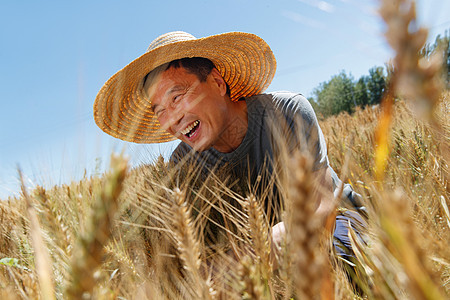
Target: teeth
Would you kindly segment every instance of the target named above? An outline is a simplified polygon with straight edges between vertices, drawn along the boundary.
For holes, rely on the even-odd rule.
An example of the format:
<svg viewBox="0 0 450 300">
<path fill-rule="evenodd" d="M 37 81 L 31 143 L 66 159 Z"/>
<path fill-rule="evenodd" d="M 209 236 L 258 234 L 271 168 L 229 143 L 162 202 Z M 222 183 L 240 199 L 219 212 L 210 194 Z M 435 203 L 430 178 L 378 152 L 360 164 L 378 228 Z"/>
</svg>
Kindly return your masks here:
<svg viewBox="0 0 450 300">
<path fill-rule="evenodd" d="M 185 135 L 192 130 L 195 126 L 199 124 L 199 121 L 197 120 L 194 122 L 190 124 L 192 125 L 190 125 L 184 129 L 185 130 L 179 131 L 184 135 Z"/>
</svg>

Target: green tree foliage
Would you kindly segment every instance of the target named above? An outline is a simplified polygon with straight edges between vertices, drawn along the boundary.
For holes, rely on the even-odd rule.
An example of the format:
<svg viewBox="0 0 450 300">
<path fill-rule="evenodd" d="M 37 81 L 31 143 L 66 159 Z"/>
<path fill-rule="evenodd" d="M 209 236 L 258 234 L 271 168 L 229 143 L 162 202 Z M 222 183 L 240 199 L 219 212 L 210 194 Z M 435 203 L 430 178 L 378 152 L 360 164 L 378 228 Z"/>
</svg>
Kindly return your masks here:
<svg viewBox="0 0 450 300">
<path fill-rule="evenodd" d="M 347 75 L 343 70 L 340 74 L 333 76 L 329 81 L 321 83 L 313 92 L 313 96 L 308 99 L 319 116 L 325 118 L 332 115 L 338 114 L 343 111 L 352 113 L 356 106 L 360 106 L 375 105 L 381 103 L 384 92 L 392 75 L 395 71 L 391 63 L 386 63 L 385 68 L 378 66 L 372 67 L 369 71 L 369 75 L 361 76 L 358 80 L 354 81 L 351 75 Z M 438 35 L 434 43 L 425 45 L 420 54 L 423 57 L 428 58 L 437 51 L 441 53 L 444 62 L 443 71 L 447 84 L 447 88 L 450 88 L 450 30 L 447 30 L 444 36 Z"/>
<path fill-rule="evenodd" d="M 321 83 L 320 86 L 313 91 L 314 95 L 313 99 L 316 103 L 320 114 L 326 117 L 340 113 L 342 111 L 346 111 L 350 113 L 354 110 L 355 104 L 354 95 L 354 86 L 352 77 L 348 75 L 343 71 L 338 75 L 333 76 L 330 81 Z"/>
<path fill-rule="evenodd" d="M 365 106 L 369 104 L 368 82 L 370 80 L 368 76 L 362 76 L 355 84 L 354 90 L 354 94 L 356 105 L 364 107 Z"/>
<path fill-rule="evenodd" d="M 321 83 L 313 92 L 313 97 L 309 99 L 314 109 L 325 118 L 332 115 L 338 114 L 343 111 L 352 113 L 356 106 L 374 105 L 380 103 L 386 86 L 386 78 L 383 67 L 374 67 L 369 70 L 369 75 L 363 76 L 356 81 L 354 81 L 351 75 L 348 75 L 343 71 L 338 75 L 333 76 L 330 81 Z"/>
<path fill-rule="evenodd" d="M 378 104 L 381 102 L 386 86 L 386 77 L 384 73 L 383 67 L 374 67 L 369 70 L 369 77 L 367 82 L 368 102 L 369 105 L 373 105 Z"/>
</svg>

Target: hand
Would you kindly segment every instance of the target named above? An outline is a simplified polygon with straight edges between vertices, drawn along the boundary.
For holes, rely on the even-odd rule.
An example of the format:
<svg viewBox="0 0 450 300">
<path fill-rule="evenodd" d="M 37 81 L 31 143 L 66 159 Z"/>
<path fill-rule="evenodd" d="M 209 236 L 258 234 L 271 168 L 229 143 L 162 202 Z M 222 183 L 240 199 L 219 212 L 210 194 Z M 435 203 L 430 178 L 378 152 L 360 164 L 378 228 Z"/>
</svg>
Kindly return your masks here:
<svg viewBox="0 0 450 300">
<path fill-rule="evenodd" d="M 286 231 L 285 227 L 284 222 L 280 222 L 273 226 L 271 230 L 272 231 L 271 250 L 271 260 L 273 268 L 275 271 L 278 267 L 278 260 L 280 259 L 282 252 L 282 244 L 285 243 L 286 239 Z"/>
</svg>

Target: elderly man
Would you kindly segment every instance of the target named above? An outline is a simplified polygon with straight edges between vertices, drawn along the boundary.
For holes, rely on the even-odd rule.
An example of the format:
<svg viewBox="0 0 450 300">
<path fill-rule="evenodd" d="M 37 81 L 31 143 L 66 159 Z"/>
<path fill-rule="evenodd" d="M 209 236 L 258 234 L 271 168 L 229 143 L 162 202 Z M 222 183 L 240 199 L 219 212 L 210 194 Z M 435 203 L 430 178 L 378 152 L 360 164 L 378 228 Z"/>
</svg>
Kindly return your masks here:
<svg viewBox="0 0 450 300">
<path fill-rule="evenodd" d="M 268 45 L 260 38 L 252 34 L 236 32 L 221 34 L 199 39 L 183 32 L 170 32 L 154 40 L 145 54 L 132 62 L 108 80 L 99 92 L 94 105 L 94 115 L 97 125 L 108 134 L 123 140 L 139 143 L 156 143 L 179 139 L 180 143 L 171 156 L 171 162 L 178 163 L 188 157 L 201 165 L 204 172 L 226 165 L 236 178 L 246 178 L 254 185 L 263 173 L 270 174 L 274 171 L 277 156 L 283 151 L 289 154 L 298 149 L 308 154 L 312 161 L 312 169 L 325 191 L 317 204 L 316 214 L 329 211 L 333 195 L 340 182 L 334 171 L 329 166 L 325 141 L 311 106 L 303 96 L 287 92 L 266 94 L 261 94 L 270 83 L 275 73 L 276 61 Z M 336 252 L 345 259 L 352 255 L 348 235 L 348 219 L 354 224 L 364 222 L 356 212 L 339 216 L 336 220 L 334 235 Z M 357 210 L 361 208 L 351 187 L 347 184 L 344 189 L 344 199 Z M 284 223 L 277 223 L 273 229 L 275 243 L 284 232 Z"/>
</svg>

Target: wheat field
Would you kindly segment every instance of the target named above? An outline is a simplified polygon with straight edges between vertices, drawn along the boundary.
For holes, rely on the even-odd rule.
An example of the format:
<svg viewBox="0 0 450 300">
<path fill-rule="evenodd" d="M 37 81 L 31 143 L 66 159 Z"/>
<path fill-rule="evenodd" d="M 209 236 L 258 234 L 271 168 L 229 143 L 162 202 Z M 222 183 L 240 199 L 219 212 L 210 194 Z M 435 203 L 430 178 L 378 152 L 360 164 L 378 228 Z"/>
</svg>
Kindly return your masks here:
<svg viewBox="0 0 450 300">
<path fill-rule="evenodd" d="M 326 138 L 330 163 L 343 181 L 350 183 L 362 197 L 367 210 L 368 229 L 362 241 L 351 230 L 350 235 L 356 258 L 352 261 L 337 260 L 329 235 L 335 215 L 347 210 L 339 204 L 328 216 L 317 218 L 310 201 L 321 193 L 312 176 L 310 160 L 300 153 L 280 158 L 279 173 L 265 175 L 253 186 L 230 177 L 218 170 L 203 177 L 194 166 L 186 165 L 175 169 L 161 157 L 153 163 L 130 169 L 126 159 L 119 155 L 111 157 L 110 170 L 102 175 L 47 189 L 38 186 L 28 190 L 22 184 L 22 196 L 0 201 L 0 299 L 448 299 L 450 295 L 450 227 L 448 169 L 450 126 L 450 93 L 443 84 L 435 61 L 424 62 L 416 55 L 424 42 L 422 28 L 412 32 L 409 24 L 415 19 L 413 9 L 404 10 L 410 0 L 382 2 L 381 13 L 387 25 L 387 38 L 396 52 L 393 78 L 381 106 L 358 109 L 353 115 L 343 114 L 321 121 L 320 125 Z M 276 248 L 270 243 L 274 219 L 286 222 L 287 236 Z M 274 201 L 273 185 L 277 186 L 283 201 L 282 207 L 266 205 Z M 418 113 L 417 106 L 427 108 Z"/>
<path fill-rule="evenodd" d="M 212 176 L 205 182 L 196 177 L 197 172 L 190 170 L 183 174 L 175 174 L 162 159 L 152 164 L 128 171 L 124 158 L 113 158 L 109 174 L 96 178 L 89 178 L 47 190 L 37 187 L 22 197 L 0 202 L 1 299 L 55 298 L 132 299 L 289 299 L 295 294 L 304 296 L 298 299 L 319 298 L 320 290 L 329 293 L 323 299 L 353 299 L 364 295 L 372 299 L 443 299 L 450 294 L 450 224 L 448 183 L 446 179 L 447 161 L 436 142 L 448 143 L 450 93 L 446 91 L 440 103 L 437 117 L 444 132 L 439 132 L 414 117 L 406 101 L 396 102 L 393 112 L 391 151 L 383 183 L 377 180 L 374 169 L 375 129 L 381 108 L 370 108 L 328 119 L 320 124 L 327 138 L 331 163 L 342 178 L 346 178 L 364 198 L 369 212 L 368 245 L 355 244 L 357 259 L 355 275 L 361 293 L 356 293 L 330 249 L 329 242 L 320 224 L 311 227 L 312 220 L 291 216 L 291 232 L 305 232 L 306 237 L 314 234 L 323 238 L 314 242 L 293 236 L 277 255 L 281 264 L 275 269 L 270 258 L 274 253 L 269 244 L 270 219 L 254 195 L 240 195 L 243 187 Z M 305 199 L 311 194 L 306 160 L 296 157 L 287 184 L 296 210 L 307 210 Z M 214 213 L 223 216 L 222 224 L 210 224 Z M 220 232 L 221 236 L 211 244 L 210 231 Z M 306 261 L 298 262 L 297 256 L 307 256 Z"/>
</svg>

